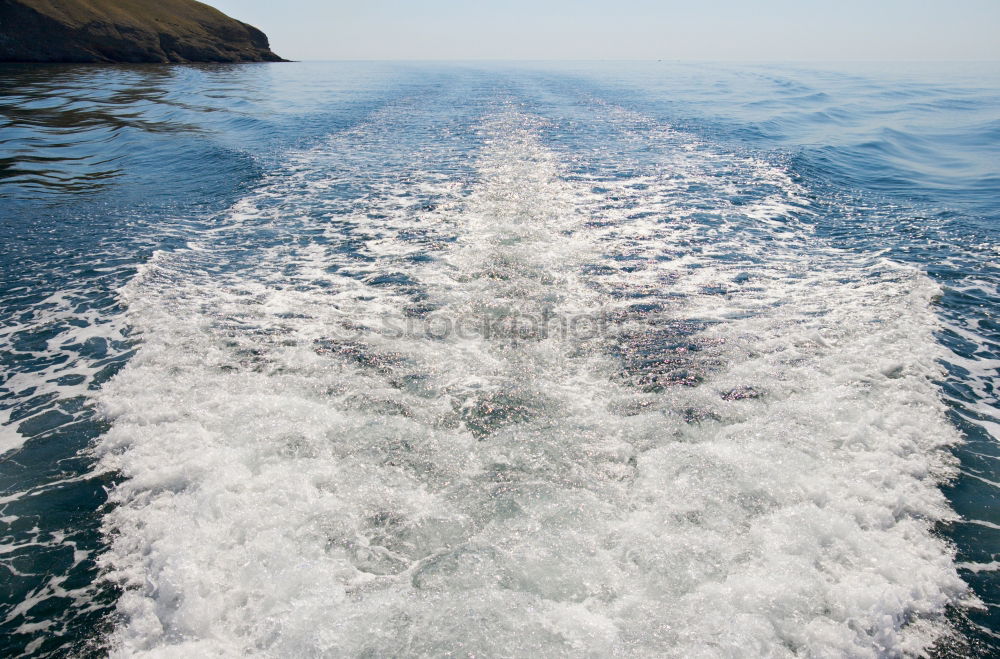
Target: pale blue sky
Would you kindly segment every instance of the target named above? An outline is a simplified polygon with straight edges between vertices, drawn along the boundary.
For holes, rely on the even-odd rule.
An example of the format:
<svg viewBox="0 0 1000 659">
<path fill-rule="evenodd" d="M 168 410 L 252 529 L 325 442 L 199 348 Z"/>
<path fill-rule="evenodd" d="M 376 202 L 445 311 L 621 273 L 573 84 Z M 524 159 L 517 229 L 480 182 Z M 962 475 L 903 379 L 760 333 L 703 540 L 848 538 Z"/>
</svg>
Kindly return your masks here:
<svg viewBox="0 0 1000 659">
<path fill-rule="evenodd" d="M 363 0 L 355 2 L 336 0 L 207 0 L 222 11 L 265 30 L 275 51 L 290 59 L 670 59 L 699 60 L 1000 60 L 1000 0 L 505 0 Z"/>
</svg>

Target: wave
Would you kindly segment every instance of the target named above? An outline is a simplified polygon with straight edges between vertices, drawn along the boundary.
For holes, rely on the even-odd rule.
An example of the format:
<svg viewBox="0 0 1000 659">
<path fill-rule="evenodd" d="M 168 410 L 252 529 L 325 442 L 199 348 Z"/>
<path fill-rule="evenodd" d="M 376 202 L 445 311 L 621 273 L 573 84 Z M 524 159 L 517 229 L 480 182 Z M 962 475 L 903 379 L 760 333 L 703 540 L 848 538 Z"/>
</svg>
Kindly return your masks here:
<svg viewBox="0 0 1000 659">
<path fill-rule="evenodd" d="M 0 362 L 0 520 L 5 536 L 0 562 L 10 588 L 0 603 L 0 654 L 104 656 L 108 626 L 120 652 L 173 653 L 184 629 L 190 643 L 270 653 L 322 647 L 332 633 L 356 650 L 399 651 L 394 632 L 428 654 L 468 631 L 467 609 L 481 616 L 472 642 L 577 654 L 588 648 L 632 653 L 735 646 L 790 653 L 814 640 L 864 655 L 879 642 L 906 654 L 944 633 L 937 654 L 989 655 L 996 623 L 993 491 L 998 453 L 995 219 L 998 179 L 991 81 L 965 64 L 934 81 L 780 67 L 632 64 L 430 66 L 344 63 L 253 67 L 2 67 L 0 165 L 14 174 L 0 180 Z M 308 631 L 289 610 L 353 612 L 355 603 L 386 636 L 365 641 L 360 619 Z M 295 582 L 334 565 L 340 590 L 260 590 L 286 572 Z M 887 591 L 851 585 L 869 559 L 883 566 Z M 99 470 L 89 446 L 109 429 L 95 401 L 116 417 Z M 867 542 L 895 542 L 904 527 L 916 542 L 894 555 Z M 237 578 L 234 598 L 215 599 L 213 578 Z M 134 586 L 113 616 L 119 591 L 100 571 Z M 124 506 L 116 518 L 103 519 L 109 490 Z M 738 624 L 693 615 L 697 601 Z M 202 543 L 185 556 L 177 528 Z M 537 614 L 502 614 L 515 599 Z M 904 559 L 920 568 L 906 576 L 890 568 Z M 979 609 L 956 573 L 992 608 Z M 289 564 L 300 548 L 313 563 Z M 813 516 L 839 533 L 824 537 Z M 839 507 L 814 494 L 825 487 Z"/>
</svg>

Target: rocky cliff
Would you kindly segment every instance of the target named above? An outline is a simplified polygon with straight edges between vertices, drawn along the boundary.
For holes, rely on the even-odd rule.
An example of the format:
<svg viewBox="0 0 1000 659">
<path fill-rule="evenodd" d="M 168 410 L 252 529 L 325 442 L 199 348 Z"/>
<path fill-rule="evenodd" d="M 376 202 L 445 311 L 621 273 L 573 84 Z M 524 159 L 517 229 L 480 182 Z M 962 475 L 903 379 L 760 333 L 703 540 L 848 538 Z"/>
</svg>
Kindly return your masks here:
<svg viewBox="0 0 1000 659">
<path fill-rule="evenodd" d="M 0 61 L 39 62 L 233 62 L 285 61 L 270 50 L 267 36 L 256 28 L 229 17 L 214 8 L 193 0 L 0 0 Z"/>
</svg>

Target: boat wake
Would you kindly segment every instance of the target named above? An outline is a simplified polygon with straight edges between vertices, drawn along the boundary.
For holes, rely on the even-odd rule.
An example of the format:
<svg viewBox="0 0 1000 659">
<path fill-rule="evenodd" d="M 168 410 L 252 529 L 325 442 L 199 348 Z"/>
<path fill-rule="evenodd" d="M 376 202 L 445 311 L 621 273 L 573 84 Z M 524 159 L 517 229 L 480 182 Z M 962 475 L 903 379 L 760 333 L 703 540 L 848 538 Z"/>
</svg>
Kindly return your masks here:
<svg viewBox="0 0 1000 659">
<path fill-rule="evenodd" d="M 111 548 L 102 558 L 109 578 L 123 587 L 113 644 L 122 655 L 402 656 L 427 655 L 893 656 L 918 652 L 944 633 L 944 609 L 968 597 L 946 542 L 932 532 L 935 523 L 954 518 L 938 486 L 955 472 L 947 447 L 958 440 L 934 385 L 941 353 L 930 303 L 939 290 L 924 274 L 886 259 L 827 247 L 811 232 L 809 194 L 777 166 L 715 149 L 673 129 L 637 130 L 648 120 L 610 106 L 600 110 L 625 145 L 646 141 L 657 161 L 617 162 L 562 149 L 546 121 L 501 102 L 477 128 L 478 153 L 468 171 L 448 164 L 446 154 L 415 154 L 407 169 L 372 178 L 363 147 L 384 133 L 387 120 L 356 127 L 296 156 L 184 250 L 158 253 L 121 292 L 142 348 L 99 395 L 112 427 L 100 442 L 101 469 L 121 475 L 105 525 Z"/>
</svg>

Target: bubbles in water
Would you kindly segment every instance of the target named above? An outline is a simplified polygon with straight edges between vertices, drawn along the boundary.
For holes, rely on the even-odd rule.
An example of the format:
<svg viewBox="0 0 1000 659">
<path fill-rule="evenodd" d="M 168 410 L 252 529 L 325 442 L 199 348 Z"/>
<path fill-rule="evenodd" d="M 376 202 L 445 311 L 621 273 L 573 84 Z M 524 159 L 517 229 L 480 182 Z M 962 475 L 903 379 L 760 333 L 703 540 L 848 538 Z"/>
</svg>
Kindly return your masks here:
<svg viewBox="0 0 1000 659">
<path fill-rule="evenodd" d="M 941 633 L 944 608 L 967 597 L 947 545 L 931 532 L 934 522 L 953 517 L 936 485 L 954 472 L 944 447 L 957 440 L 931 380 L 940 375 L 930 300 L 938 292 L 925 276 L 885 259 L 832 250 L 811 234 L 806 194 L 779 167 L 713 150 L 680 132 L 649 130 L 645 118 L 608 107 L 598 117 L 611 137 L 587 168 L 551 144 L 547 123 L 502 104 L 481 123 L 477 164 L 468 178 L 446 170 L 446 144 L 427 148 L 393 179 L 364 180 L 377 162 L 345 156 L 402 120 L 390 114 L 293 158 L 288 167 L 234 207 L 222 225 L 188 250 L 158 254 L 124 290 L 131 321 L 144 333 L 142 350 L 104 390 L 101 403 L 114 424 L 99 446 L 104 468 L 126 476 L 111 494 L 117 506 L 107 517 L 109 578 L 124 587 L 115 642 L 122 655 L 210 654 L 321 655 L 640 655 L 695 656 L 820 654 L 866 656 L 917 652 Z M 628 161 L 642 143 L 654 161 Z"/>
</svg>

